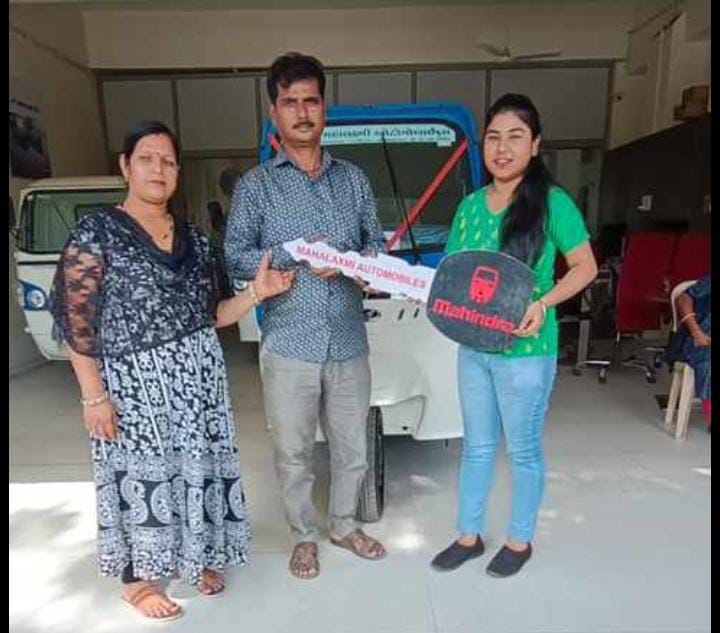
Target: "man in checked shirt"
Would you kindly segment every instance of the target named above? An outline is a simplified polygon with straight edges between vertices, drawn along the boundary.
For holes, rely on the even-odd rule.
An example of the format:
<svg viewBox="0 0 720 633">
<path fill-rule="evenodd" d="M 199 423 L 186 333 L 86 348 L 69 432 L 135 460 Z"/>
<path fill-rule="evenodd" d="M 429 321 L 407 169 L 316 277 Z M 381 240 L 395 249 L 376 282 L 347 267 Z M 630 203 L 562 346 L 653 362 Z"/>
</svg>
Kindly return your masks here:
<svg viewBox="0 0 720 633">
<path fill-rule="evenodd" d="M 301 579 L 315 578 L 319 572 L 317 542 L 320 530 L 312 495 L 313 477 L 312 460 L 317 420 L 322 421 L 331 457 L 330 542 L 369 560 L 379 560 L 387 554 L 382 544 L 359 529 L 354 518 L 366 467 L 366 422 L 370 397 L 370 376 L 367 335 L 363 315 L 363 291 L 357 283 L 333 269 L 299 268 L 294 287 L 283 295 L 265 301 L 260 358 L 265 410 L 275 444 L 276 466 L 287 518 L 296 543 L 288 566 L 292 574 Z M 384 239 L 369 181 L 359 167 L 333 157 L 319 145 L 326 120 L 324 67 L 315 58 L 290 52 L 274 60 L 267 79 L 271 118 L 279 133 L 282 147 L 275 157 L 245 174 L 235 187 L 225 239 L 226 260 L 231 277 L 236 280 L 253 279 L 265 251 L 270 251 L 273 268 L 293 267 L 294 261 L 281 244 L 301 237 L 308 241 L 323 239 L 338 250 L 371 253 L 384 250 Z"/>
</svg>

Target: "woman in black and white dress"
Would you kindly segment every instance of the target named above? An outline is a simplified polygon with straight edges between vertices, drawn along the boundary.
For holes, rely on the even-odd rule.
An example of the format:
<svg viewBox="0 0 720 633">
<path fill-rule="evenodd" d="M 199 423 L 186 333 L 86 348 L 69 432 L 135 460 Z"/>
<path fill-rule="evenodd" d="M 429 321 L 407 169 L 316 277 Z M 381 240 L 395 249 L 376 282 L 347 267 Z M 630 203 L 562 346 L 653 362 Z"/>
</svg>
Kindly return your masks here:
<svg viewBox="0 0 720 633">
<path fill-rule="evenodd" d="M 265 298 L 287 291 L 293 281 L 293 273 L 270 270 L 267 257 L 248 290 L 231 297 L 223 297 L 208 239 L 191 222 L 176 223 L 168 205 L 178 183 L 179 150 L 176 136 L 161 122 L 143 122 L 127 134 L 119 162 L 127 185 L 127 196 L 122 206 L 98 210 L 81 219 L 67 241 L 57 269 L 51 299 L 51 312 L 70 350 L 70 359 L 81 389 L 85 425 L 91 436 L 97 499 L 99 566 L 101 575 L 120 576 L 125 584 L 123 599 L 149 619 L 166 620 L 182 616 L 182 609 L 153 581 L 176 576 L 197 587 L 202 595 L 217 595 L 225 588 L 220 571 L 229 566 L 246 564 L 250 536 L 223 355 L 215 329 L 232 324 Z"/>
</svg>

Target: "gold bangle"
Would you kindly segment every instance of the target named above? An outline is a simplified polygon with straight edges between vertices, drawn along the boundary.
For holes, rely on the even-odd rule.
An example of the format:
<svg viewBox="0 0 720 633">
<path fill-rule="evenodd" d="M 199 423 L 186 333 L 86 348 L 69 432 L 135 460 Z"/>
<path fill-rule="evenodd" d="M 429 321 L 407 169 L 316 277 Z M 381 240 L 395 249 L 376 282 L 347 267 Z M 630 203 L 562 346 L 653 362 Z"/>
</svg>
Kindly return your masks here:
<svg viewBox="0 0 720 633">
<path fill-rule="evenodd" d="M 84 406 L 90 407 L 98 405 L 108 400 L 109 400 L 109 395 L 107 392 L 103 392 L 100 396 L 95 397 L 86 399 L 82 398 L 80 400 L 81 404 Z"/>
<path fill-rule="evenodd" d="M 696 313 L 692 312 L 684 316 L 680 319 L 680 324 L 684 323 L 687 320 L 691 317 L 695 317 L 696 315 Z"/>
<path fill-rule="evenodd" d="M 538 302 L 540 305 L 542 309 L 543 313 L 543 320 L 545 321 L 547 317 L 548 307 L 546 303 L 541 299 L 539 299 Z"/>
</svg>

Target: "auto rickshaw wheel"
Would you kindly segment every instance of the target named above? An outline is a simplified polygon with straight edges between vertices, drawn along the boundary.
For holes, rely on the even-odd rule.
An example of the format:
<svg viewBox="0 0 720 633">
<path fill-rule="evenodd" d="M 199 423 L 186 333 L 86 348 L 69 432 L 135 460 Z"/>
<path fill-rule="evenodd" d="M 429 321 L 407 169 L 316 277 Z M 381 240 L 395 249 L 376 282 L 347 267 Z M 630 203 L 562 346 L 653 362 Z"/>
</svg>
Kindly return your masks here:
<svg viewBox="0 0 720 633">
<path fill-rule="evenodd" d="M 384 452 L 383 441 L 382 414 L 379 407 L 371 407 L 368 414 L 366 427 L 367 439 L 367 460 L 368 466 L 365 478 L 360 493 L 356 516 L 359 521 L 366 522 L 375 522 L 380 520 L 384 509 L 385 483 Z"/>
</svg>

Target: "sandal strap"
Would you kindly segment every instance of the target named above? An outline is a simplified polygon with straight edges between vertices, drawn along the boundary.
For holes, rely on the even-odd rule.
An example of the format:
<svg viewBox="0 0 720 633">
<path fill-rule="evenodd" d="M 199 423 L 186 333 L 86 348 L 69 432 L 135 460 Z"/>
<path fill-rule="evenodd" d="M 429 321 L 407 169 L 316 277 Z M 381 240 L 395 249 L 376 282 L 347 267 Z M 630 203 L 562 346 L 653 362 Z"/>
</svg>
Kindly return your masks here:
<svg viewBox="0 0 720 633">
<path fill-rule="evenodd" d="M 293 550 L 292 559 L 293 561 L 298 560 L 301 562 L 310 562 L 310 559 L 317 559 L 317 547 L 315 543 L 298 543 Z"/>
<path fill-rule="evenodd" d="M 312 574 L 319 571 L 318 554 L 317 545 L 312 542 L 303 542 L 296 545 L 293 551 L 289 565 L 294 574 L 300 566 L 305 566 L 309 568 L 308 571 Z"/>
<path fill-rule="evenodd" d="M 215 593 L 218 593 L 225 588 L 224 578 L 218 573 L 213 570 L 205 569 L 202 573 L 202 577 L 197 586 L 202 592 L 202 588 L 206 588 Z M 218 584 L 222 586 L 220 588 L 216 589 L 212 586 Z"/>
<path fill-rule="evenodd" d="M 296 550 L 300 549 L 301 550 L 306 550 L 310 549 L 317 553 L 317 543 L 310 541 L 301 542 L 296 544 L 294 549 Z"/>
<path fill-rule="evenodd" d="M 136 590 L 132 592 L 127 596 L 127 600 L 135 607 L 137 607 L 146 599 L 152 596 L 164 597 L 162 593 L 157 588 L 149 584 L 147 584 L 140 587 Z"/>
<path fill-rule="evenodd" d="M 360 528 L 357 528 L 352 532 L 348 536 L 352 543 L 353 547 L 357 547 L 358 542 L 361 551 L 369 552 L 376 546 L 380 545 L 380 542 L 372 537 L 363 532 Z"/>
</svg>

